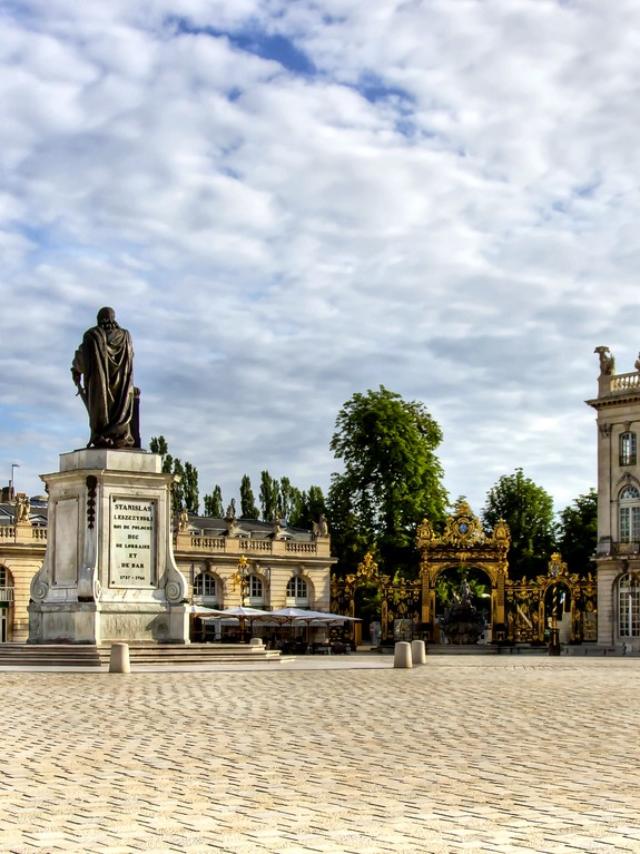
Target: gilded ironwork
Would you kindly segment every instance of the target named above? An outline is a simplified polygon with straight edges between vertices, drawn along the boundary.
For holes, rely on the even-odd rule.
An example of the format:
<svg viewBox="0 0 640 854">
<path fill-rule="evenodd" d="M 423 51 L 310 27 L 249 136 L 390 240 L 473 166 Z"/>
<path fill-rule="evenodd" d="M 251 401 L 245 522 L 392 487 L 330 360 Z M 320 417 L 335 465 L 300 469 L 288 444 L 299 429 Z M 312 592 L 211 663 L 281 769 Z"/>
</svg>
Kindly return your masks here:
<svg viewBox="0 0 640 854">
<path fill-rule="evenodd" d="M 573 643 L 597 640 L 597 581 L 591 573 L 583 577 L 575 573 L 570 573 L 560 554 L 555 553 L 551 556 L 546 575 L 538 575 L 535 579 L 507 580 L 506 585 L 506 598 L 508 615 L 507 630 L 508 640 L 514 643 L 543 643 L 545 639 L 545 629 L 549 628 L 553 615 L 550 600 L 557 601 L 560 591 L 564 590 L 568 597 L 569 609 L 565 612 L 570 614 L 567 641 Z"/>
<path fill-rule="evenodd" d="M 411 636 L 417 636 L 420 612 L 421 590 L 420 579 L 412 580 L 401 578 L 395 578 L 379 572 L 379 567 L 372 553 L 368 552 L 358 565 L 355 573 L 351 573 L 342 578 L 331 576 L 331 610 L 350 616 L 356 616 L 356 591 L 372 587 L 380 597 L 380 611 L 381 637 L 383 641 L 393 640 L 398 621 L 411 624 Z"/>
<path fill-rule="evenodd" d="M 229 581 L 230 581 L 235 592 L 240 585 L 243 605 L 245 599 L 248 595 L 249 577 L 251 569 L 249 561 L 243 553 L 238 559 L 236 571 L 230 576 Z"/>
<path fill-rule="evenodd" d="M 440 640 L 435 620 L 436 604 L 436 582 L 440 574 L 447 569 L 463 567 L 479 569 L 485 572 L 491 584 L 491 638 L 492 642 L 543 643 L 554 609 L 562 599 L 566 613 L 570 613 L 570 620 L 564 622 L 567 642 L 597 641 L 597 581 L 590 572 L 585 578 L 569 571 L 560 554 L 552 554 L 546 574 L 531 579 L 509 580 L 508 553 L 511 538 L 508 525 L 500 519 L 491 532 L 486 532 L 466 501 L 460 500 L 447 520 L 442 534 L 437 534 L 427 518 L 417 528 L 417 542 L 420 553 L 420 576 L 416 580 L 394 577 L 381 573 L 373 554 L 368 552 L 352 574 L 331 578 L 331 606 L 333 611 L 355 617 L 357 590 L 372 589 L 380 604 L 381 638 L 385 641 L 400 639 L 399 632 L 433 641 Z"/>
<path fill-rule="evenodd" d="M 500 519 L 491 533 L 485 532 L 479 519 L 474 513 L 466 500 L 460 499 L 455 506 L 453 513 L 447 518 L 443 535 L 437 535 L 427 518 L 419 525 L 417 533 L 417 544 L 421 554 L 420 573 L 422 588 L 421 617 L 429 640 L 438 640 L 438 631 L 435 623 L 436 601 L 436 582 L 440 574 L 445 570 L 462 566 L 479 569 L 486 573 L 491 584 L 491 640 L 503 640 L 506 632 L 505 619 L 505 583 L 508 577 L 508 564 L 507 555 L 510 544 L 510 532 L 506 523 Z"/>
</svg>

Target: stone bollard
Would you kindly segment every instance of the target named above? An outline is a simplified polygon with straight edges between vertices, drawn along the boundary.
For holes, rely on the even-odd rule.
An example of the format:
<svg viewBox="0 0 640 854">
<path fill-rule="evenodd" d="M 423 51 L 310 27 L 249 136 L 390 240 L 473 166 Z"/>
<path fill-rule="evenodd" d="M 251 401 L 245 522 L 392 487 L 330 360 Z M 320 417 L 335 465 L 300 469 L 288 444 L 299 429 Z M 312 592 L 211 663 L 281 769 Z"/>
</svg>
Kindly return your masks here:
<svg viewBox="0 0 640 854">
<path fill-rule="evenodd" d="M 426 663 L 426 648 L 424 640 L 412 640 L 411 645 L 412 661 L 414 665 L 422 665 Z"/>
<path fill-rule="evenodd" d="M 250 639 L 250 646 L 253 647 L 261 648 L 264 646 L 262 638 L 254 637 Z"/>
<path fill-rule="evenodd" d="M 130 667 L 129 648 L 127 643 L 121 642 L 111 644 L 109 671 L 111 673 L 131 673 Z"/>
<path fill-rule="evenodd" d="M 394 668 L 412 668 L 413 664 L 411 650 L 411 644 L 408 642 L 402 641 L 400 642 L 396 642 L 394 650 Z"/>
</svg>

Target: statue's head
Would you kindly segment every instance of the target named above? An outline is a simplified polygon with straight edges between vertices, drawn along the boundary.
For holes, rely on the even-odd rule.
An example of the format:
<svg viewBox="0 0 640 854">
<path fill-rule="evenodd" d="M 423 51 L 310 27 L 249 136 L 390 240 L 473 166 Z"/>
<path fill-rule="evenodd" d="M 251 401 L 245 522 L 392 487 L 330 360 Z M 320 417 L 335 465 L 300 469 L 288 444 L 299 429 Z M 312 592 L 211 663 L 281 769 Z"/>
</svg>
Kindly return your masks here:
<svg viewBox="0 0 640 854">
<path fill-rule="evenodd" d="M 115 313 L 114 309 L 110 307 L 102 307 L 97 314 L 97 319 L 98 325 L 104 328 L 113 328 L 116 326 Z"/>
</svg>

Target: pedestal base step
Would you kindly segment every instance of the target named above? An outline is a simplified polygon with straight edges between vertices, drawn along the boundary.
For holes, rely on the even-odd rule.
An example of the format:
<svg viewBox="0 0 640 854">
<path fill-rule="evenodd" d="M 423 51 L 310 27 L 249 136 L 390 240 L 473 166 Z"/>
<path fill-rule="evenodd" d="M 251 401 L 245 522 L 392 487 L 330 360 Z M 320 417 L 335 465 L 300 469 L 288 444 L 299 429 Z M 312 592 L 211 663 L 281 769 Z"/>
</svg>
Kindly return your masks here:
<svg viewBox="0 0 640 854">
<path fill-rule="evenodd" d="M 133 641 L 129 645 L 130 665 L 178 665 L 235 662 L 249 663 L 270 661 L 278 663 L 281 659 L 280 652 L 254 646 L 234 644 L 147 644 Z M 0 644 L 0 666 L 29 667 L 100 667 L 109 663 L 111 644 L 107 642 L 99 646 L 79 644 Z"/>
</svg>

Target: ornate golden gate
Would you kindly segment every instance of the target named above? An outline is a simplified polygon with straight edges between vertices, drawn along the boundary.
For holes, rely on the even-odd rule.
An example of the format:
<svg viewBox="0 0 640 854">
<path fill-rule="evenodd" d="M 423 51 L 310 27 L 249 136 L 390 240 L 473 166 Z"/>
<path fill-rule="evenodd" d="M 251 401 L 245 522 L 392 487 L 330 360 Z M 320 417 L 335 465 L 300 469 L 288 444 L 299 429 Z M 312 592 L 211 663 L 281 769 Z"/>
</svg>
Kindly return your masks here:
<svg viewBox="0 0 640 854">
<path fill-rule="evenodd" d="M 379 596 L 382 641 L 393 641 L 399 620 L 413 635 L 432 641 L 437 639 L 437 628 L 435 623 L 437 579 L 445 569 L 464 567 L 483 570 L 491 583 L 491 642 L 544 643 L 545 631 L 552 613 L 548 606 L 551 592 L 563 588 L 568 591 L 570 618 L 569 642 L 595 641 L 597 634 L 597 582 L 590 573 L 585 577 L 569 573 L 559 554 L 552 555 L 546 575 L 540 575 L 533 579 L 512 580 L 508 578 L 509 529 L 505 521 L 499 521 L 492 532 L 486 534 L 466 501 L 460 500 L 446 522 L 443 535 L 436 534 L 427 518 L 418 527 L 417 542 L 420 553 L 420 576 L 417 580 L 396 579 L 381 573 L 372 553 L 367 553 L 355 572 L 342 577 L 331 576 L 331 603 L 332 611 L 356 617 L 356 590 L 373 587 Z"/>
<path fill-rule="evenodd" d="M 570 603 L 569 643 L 597 640 L 597 581 L 590 572 L 584 577 L 568 572 L 567 564 L 562 559 L 560 554 L 555 553 L 551 557 L 546 575 L 538 575 L 535 579 L 507 580 L 506 597 L 508 614 L 507 633 L 508 640 L 515 643 L 543 643 L 545 639 L 545 632 L 552 614 L 548 607 L 549 595 L 553 590 L 563 588 L 569 593 Z"/>
<path fill-rule="evenodd" d="M 356 616 L 356 590 L 372 586 L 380 596 L 380 609 L 381 639 L 385 641 L 394 640 L 394 628 L 397 620 L 407 621 L 411 626 L 411 636 L 419 635 L 421 584 L 420 579 L 412 580 L 401 578 L 394 580 L 391 576 L 380 573 L 378 565 L 371 552 L 368 552 L 354 573 L 341 578 L 332 575 L 331 582 L 331 607 L 333 611 L 350 616 Z"/>
<path fill-rule="evenodd" d="M 508 565 L 507 554 L 510 544 L 510 533 L 507 524 L 501 520 L 490 534 L 485 534 L 480 521 L 474 514 L 466 501 L 462 499 L 457 502 L 452 515 L 446 521 L 444 533 L 440 536 L 435 533 L 427 518 L 418 526 L 417 543 L 421 554 L 420 573 L 422 584 L 422 623 L 429 640 L 435 640 L 437 633 L 435 624 L 436 602 L 436 580 L 445 569 L 463 567 L 484 570 L 491 583 L 491 641 L 502 641 L 506 636 L 505 601 L 505 586 L 508 576 Z"/>
</svg>

